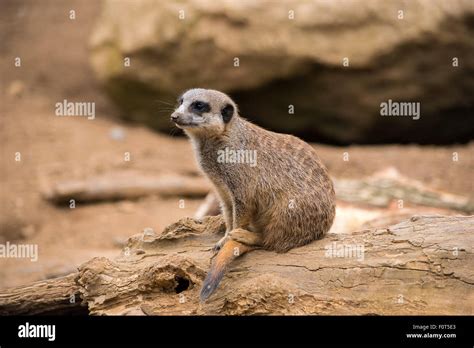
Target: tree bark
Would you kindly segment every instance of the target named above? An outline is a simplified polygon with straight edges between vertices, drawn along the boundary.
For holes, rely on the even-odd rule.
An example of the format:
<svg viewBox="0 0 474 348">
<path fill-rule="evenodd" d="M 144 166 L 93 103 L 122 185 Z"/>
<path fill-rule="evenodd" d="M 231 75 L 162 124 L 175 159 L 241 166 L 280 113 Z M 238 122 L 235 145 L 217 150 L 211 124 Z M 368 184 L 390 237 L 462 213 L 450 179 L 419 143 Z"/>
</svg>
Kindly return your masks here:
<svg viewBox="0 0 474 348">
<path fill-rule="evenodd" d="M 329 234 L 322 239 L 283 254 L 260 250 L 250 252 L 234 262 L 218 288 L 206 303 L 200 303 L 198 297 L 200 287 L 208 269 L 212 246 L 219 238 L 225 227 L 221 216 L 207 217 L 201 220 L 185 218 L 167 227 L 160 235 L 138 234 L 131 237 L 116 261 L 101 257 L 92 259 L 81 266 L 77 274 L 4 291 L 0 296 L 0 314 L 35 314 L 46 308 L 63 311 L 68 305 L 65 300 L 77 291 L 90 314 L 121 315 L 134 314 L 145 315 L 189 315 L 318 314 L 331 315 L 348 314 L 363 315 L 367 314 L 474 315 L 474 216 L 431 216 L 414 216 L 408 220 L 387 228 L 363 230 L 347 234 Z M 78 307 L 78 302 L 69 306 Z"/>
<path fill-rule="evenodd" d="M 87 313 L 87 308 L 83 306 L 79 293 L 79 287 L 75 281 L 77 274 L 75 273 L 62 277 L 41 281 L 28 285 L 5 290 L 0 293 L 0 315 L 9 315 L 62 314 L 76 314 Z"/>
</svg>

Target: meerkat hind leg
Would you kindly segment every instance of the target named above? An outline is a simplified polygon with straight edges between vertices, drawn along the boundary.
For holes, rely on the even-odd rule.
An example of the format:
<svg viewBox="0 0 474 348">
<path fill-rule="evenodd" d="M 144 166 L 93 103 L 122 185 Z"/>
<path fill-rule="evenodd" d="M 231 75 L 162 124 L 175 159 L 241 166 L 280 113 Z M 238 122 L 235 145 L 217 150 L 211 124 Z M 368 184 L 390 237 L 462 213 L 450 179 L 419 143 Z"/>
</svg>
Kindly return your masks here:
<svg viewBox="0 0 474 348">
<path fill-rule="evenodd" d="M 262 237 L 260 233 L 253 232 L 240 228 L 236 228 L 229 232 L 228 237 L 228 238 L 238 242 L 246 245 L 251 246 L 259 247 L 263 245 L 263 241 Z"/>
<path fill-rule="evenodd" d="M 249 246 L 257 247 L 261 247 L 263 244 L 263 240 L 262 235 L 258 233 L 249 231 L 242 228 L 238 228 L 232 230 L 228 233 L 215 244 L 213 248 L 214 255 L 218 254 L 217 253 L 228 240 L 230 239 Z"/>
</svg>

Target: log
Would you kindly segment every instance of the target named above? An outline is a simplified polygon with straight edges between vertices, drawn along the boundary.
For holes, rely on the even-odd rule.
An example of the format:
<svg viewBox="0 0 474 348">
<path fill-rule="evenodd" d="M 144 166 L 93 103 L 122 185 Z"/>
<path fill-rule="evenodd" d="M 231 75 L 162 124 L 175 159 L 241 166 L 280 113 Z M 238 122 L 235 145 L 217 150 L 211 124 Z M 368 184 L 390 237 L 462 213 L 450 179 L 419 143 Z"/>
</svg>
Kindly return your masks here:
<svg viewBox="0 0 474 348">
<path fill-rule="evenodd" d="M 432 189 L 420 182 L 406 177 L 402 175 L 394 168 L 390 167 L 366 178 L 358 179 L 335 179 L 334 183 L 337 198 L 343 201 L 356 204 L 364 204 L 379 207 L 388 207 L 391 202 L 395 200 L 402 200 L 405 204 L 409 204 L 455 210 L 470 214 L 474 213 L 474 201 L 469 197 L 465 197 Z"/>
<path fill-rule="evenodd" d="M 211 191 L 208 194 L 205 198 L 196 211 L 194 217 L 196 219 L 201 219 L 205 217 L 206 216 L 212 216 L 219 215 L 220 213 L 220 209 L 219 202 L 217 198 L 215 193 Z"/>
<path fill-rule="evenodd" d="M 67 202 L 72 199 L 84 202 L 107 201 L 125 199 L 134 199 L 151 195 L 193 197 L 199 198 L 207 197 L 196 212 L 195 218 L 218 214 L 219 207 L 213 193 L 209 193 L 211 187 L 209 182 L 203 177 L 178 174 L 165 174 L 154 176 L 134 171 L 124 171 L 105 174 L 81 180 L 72 180 L 60 181 L 46 187 L 43 191 L 43 197 L 48 200 L 59 204 Z M 474 199 L 434 190 L 417 181 L 404 177 L 394 168 L 388 168 L 366 178 L 354 179 L 335 178 L 334 183 L 337 199 L 347 202 L 377 207 L 388 207 L 394 200 L 402 200 L 406 203 L 416 205 L 454 210 L 470 214 L 474 213 Z"/>
<path fill-rule="evenodd" d="M 37 282 L 32 284 L 5 290 L 0 293 L 0 315 L 34 315 L 39 314 L 43 315 L 52 314 L 76 314 L 87 313 L 87 308 L 83 306 L 79 294 L 79 286 L 74 282 L 77 276 L 77 272 L 66 276 Z"/>
<path fill-rule="evenodd" d="M 71 180 L 61 181 L 47 187 L 43 191 L 43 197 L 48 200 L 58 204 L 68 202 L 72 199 L 76 201 L 87 202 L 119 200 L 124 199 L 136 199 L 145 196 L 153 195 L 168 196 L 197 197 L 203 197 L 207 195 L 210 189 L 210 185 L 206 179 L 201 177 L 176 174 L 166 174 L 155 176 L 129 171 L 110 173 L 92 177 L 82 180 Z"/>
<path fill-rule="evenodd" d="M 413 315 L 474 315 L 474 216 L 416 216 L 390 227 L 362 230 L 347 234 L 328 234 L 325 238 L 283 254 L 260 250 L 244 255 L 233 263 L 216 292 L 204 303 L 199 302 L 199 291 L 208 268 L 212 245 L 220 238 L 225 227 L 221 216 L 206 217 L 201 220 L 185 218 L 169 226 L 159 235 L 147 233 L 131 236 L 118 259 L 112 260 L 102 257 L 95 258 L 82 265 L 74 276 L 74 286 L 57 288 L 55 280 L 50 280 L 51 287 L 31 287 L 9 290 L 0 294 L 0 313 L 13 313 L 21 297 L 25 309 L 38 303 L 27 293 L 34 290 L 39 297 L 47 297 L 56 292 L 70 294 L 77 286 L 82 301 L 92 315 L 215 315 L 296 314 Z"/>
<path fill-rule="evenodd" d="M 220 209 L 213 193 L 209 193 L 211 188 L 210 183 L 203 177 L 178 174 L 170 174 L 155 176 L 134 171 L 122 171 L 124 172 L 109 173 L 81 180 L 71 180 L 61 181 L 47 187 L 43 191 L 44 198 L 58 204 L 68 202 L 72 199 L 78 201 L 87 202 L 132 199 L 152 195 L 206 198 L 196 212 L 195 218 L 200 218 L 207 215 L 216 215 Z M 417 181 L 404 177 L 394 168 L 388 168 L 369 177 L 360 179 L 350 179 L 338 178 L 334 179 L 336 195 L 338 199 L 350 203 L 363 204 L 376 207 L 388 207 L 393 200 L 402 200 L 406 203 L 417 205 L 455 210 L 470 214 L 474 211 L 474 202 L 471 198 L 434 190 Z"/>
</svg>

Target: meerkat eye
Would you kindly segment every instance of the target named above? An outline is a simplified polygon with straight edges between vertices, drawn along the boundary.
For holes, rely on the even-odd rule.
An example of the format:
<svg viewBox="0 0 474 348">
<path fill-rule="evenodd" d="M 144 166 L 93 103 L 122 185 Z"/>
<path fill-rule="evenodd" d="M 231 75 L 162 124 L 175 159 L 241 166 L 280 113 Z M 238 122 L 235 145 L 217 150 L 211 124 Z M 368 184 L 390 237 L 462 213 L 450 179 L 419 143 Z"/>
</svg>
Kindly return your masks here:
<svg viewBox="0 0 474 348">
<path fill-rule="evenodd" d="M 196 110 L 201 111 L 204 109 L 204 103 L 200 102 L 196 102 L 194 106 Z"/>
<path fill-rule="evenodd" d="M 198 113 L 200 113 L 209 112 L 211 109 L 209 104 L 204 102 L 198 101 L 196 101 L 191 104 L 191 106 L 192 110 Z"/>
<path fill-rule="evenodd" d="M 181 96 L 178 101 L 179 105 L 182 105 L 184 100 L 183 99 Z"/>
</svg>

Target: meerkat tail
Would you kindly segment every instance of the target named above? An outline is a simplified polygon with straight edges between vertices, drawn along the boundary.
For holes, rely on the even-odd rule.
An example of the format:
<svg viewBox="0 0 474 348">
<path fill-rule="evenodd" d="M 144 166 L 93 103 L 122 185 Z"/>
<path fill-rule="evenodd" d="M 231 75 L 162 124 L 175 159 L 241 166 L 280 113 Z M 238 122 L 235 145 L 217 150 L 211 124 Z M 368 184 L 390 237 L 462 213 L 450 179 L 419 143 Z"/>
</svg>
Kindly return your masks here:
<svg viewBox="0 0 474 348">
<path fill-rule="evenodd" d="M 228 240 L 222 247 L 214 258 L 210 269 L 204 281 L 200 296 L 201 301 L 205 301 L 215 290 L 218 286 L 226 271 L 228 266 L 233 260 L 247 252 L 256 248 L 238 242 L 233 240 Z"/>
</svg>

